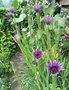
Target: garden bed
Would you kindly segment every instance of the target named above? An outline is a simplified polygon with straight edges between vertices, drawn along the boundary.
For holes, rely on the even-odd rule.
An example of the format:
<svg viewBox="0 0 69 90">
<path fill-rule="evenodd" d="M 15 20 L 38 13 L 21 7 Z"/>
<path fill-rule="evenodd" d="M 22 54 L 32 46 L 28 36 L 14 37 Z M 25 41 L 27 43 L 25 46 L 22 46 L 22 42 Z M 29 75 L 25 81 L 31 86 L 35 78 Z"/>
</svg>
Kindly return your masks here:
<svg viewBox="0 0 69 90">
<path fill-rule="evenodd" d="M 1 4 L 0 7 L 0 89 L 3 90 L 9 90 L 7 89 L 14 90 L 68 90 L 69 88 L 69 81 L 68 83 L 69 75 L 69 71 L 68 73 L 69 67 L 69 43 L 69 9 L 69 2 L 67 1 L 61 0 L 60 3 L 55 3 L 54 0 L 49 2 L 45 1 L 46 0 L 41 1 L 37 0 L 38 2 L 35 2 L 35 0 L 30 1 L 26 2 L 27 1 L 22 2 L 18 0 L 19 1 L 15 0 L 13 2 L 9 2 L 9 6 L 5 6 L 5 4 L 3 8 Z M 16 50 L 16 49 L 20 48 L 20 50 Z M 10 7 L 12 8 L 7 8 Z"/>
</svg>

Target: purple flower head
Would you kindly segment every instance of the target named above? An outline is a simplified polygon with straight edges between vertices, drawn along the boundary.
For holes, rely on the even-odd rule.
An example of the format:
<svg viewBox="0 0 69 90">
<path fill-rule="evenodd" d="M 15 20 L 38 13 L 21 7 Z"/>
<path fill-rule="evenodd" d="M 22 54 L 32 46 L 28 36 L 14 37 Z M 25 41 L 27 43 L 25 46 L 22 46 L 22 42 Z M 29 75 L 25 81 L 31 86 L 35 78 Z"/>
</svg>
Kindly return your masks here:
<svg viewBox="0 0 69 90">
<path fill-rule="evenodd" d="M 7 14 L 6 15 L 10 17 L 10 15 L 11 17 L 13 13 L 11 12 L 7 12 Z"/>
<path fill-rule="evenodd" d="M 42 51 L 37 49 L 33 51 L 33 55 L 38 59 L 42 56 Z"/>
<path fill-rule="evenodd" d="M 33 7 L 33 8 L 36 12 L 40 11 L 41 7 L 40 4 L 36 3 Z"/>
<path fill-rule="evenodd" d="M 15 10 L 13 9 L 15 8 L 11 7 L 9 9 L 10 12 L 13 12 Z"/>
<path fill-rule="evenodd" d="M 47 66 L 47 69 L 50 73 L 55 74 L 59 73 L 62 69 L 62 67 L 60 63 L 56 63 L 58 62 L 56 60 L 52 61 L 50 60 L 49 64 L 45 65 Z"/>
<path fill-rule="evenodd" d="M 52 22 L 53 18 L 51 17 L 44 17 L 43 21 L 45 21 L 43 22 L 48 24 Z"/>
<path fill-rule="evenodd" d="M 35 64 L 36 64 L 36 60 L 33 60 L 32 63 Z"/>
</svg>

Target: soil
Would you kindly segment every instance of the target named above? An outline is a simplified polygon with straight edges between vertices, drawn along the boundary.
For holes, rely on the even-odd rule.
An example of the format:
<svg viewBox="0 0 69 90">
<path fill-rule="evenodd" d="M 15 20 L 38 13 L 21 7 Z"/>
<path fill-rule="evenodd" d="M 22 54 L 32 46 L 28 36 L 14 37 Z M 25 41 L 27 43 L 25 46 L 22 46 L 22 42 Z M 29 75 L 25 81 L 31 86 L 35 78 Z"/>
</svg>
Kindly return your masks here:
<svg viewBox="0 0 69 90">
<path fill-rule="evenodd" d="M 13 57 L 11 58 L 11 62 L 12 61 L 14 66 L 16 69 L 16 73 L 14 74 L 12 74 L 11 79 L 12 84 L 10 88 L 10 90 L 21 90 L 19 89 L 20 87 L 19 83 L 17 79 L 17 74 L 20 75 L 23 73 L 23 68 L 24 64 L 23 63 L 23 59 L 22 55 L 20 51 L 17 51 Z"/>
</svg>

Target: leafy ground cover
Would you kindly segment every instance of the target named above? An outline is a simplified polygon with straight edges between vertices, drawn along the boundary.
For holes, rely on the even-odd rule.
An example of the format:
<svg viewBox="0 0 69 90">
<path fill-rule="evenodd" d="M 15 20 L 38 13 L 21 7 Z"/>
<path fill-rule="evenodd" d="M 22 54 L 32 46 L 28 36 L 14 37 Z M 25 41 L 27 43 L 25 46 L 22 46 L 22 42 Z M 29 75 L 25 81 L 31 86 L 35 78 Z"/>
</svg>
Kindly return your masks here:
<svg viewBox="0 0 69 90">
<path fill-rule="evenodd" d="M 13 54 L 15 51 L 14 49 L 16 48 L 15 42 L 13 41 L 12 36 L 13 29 L 11 25 L 10 24 L 11 21 L 7 21 L 11 19 L 7 17 L 6 12 L 7 14 L 7 9 L 5 8 L 0 8 L 0 79 L 1 85 L 0 83 L 1 87 L 0 85 L 0 90 L 7 90 L 9 87 L 9 75 L 8 77 L 9 73 L 13 72 L 12 71 L 12 66 L 11 68 L 10 58 Z"/>
</svg>

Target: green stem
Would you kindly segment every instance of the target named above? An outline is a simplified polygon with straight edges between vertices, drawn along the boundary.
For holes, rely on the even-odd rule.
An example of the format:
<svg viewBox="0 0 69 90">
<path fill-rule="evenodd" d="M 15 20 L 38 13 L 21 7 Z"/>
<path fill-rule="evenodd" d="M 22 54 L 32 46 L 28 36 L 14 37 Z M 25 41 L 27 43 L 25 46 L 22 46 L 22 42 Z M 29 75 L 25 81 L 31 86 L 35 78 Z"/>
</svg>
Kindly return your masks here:
<svg viewBox="0 0 69 90">
<path fill-rule="evenodd" d="M 52 90 L 57 90 L 56 87 L 57 89 L 56 78 L 55 76 L 52 76 Z"/>
<path fill-rule="evenodd" d="M 49 90 L 49 73 L 47 71 L 47 77 L 46 81 L 47 85 L 47 90 Z"/>
<path fill-rule="evenodd" d="M 37 29 L 38 27 L 37 32 L 37 46 L 39 49 L 40 45 L 40 44 L 38 32 L 40 32 L 41 28 L 40 17 L 39 13 L 36 13 L 36 16 L 37 26 L 38 24 Z"/>
</svg>

